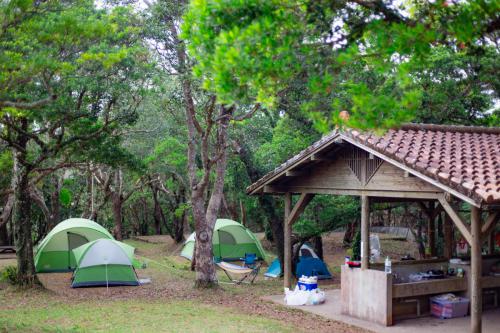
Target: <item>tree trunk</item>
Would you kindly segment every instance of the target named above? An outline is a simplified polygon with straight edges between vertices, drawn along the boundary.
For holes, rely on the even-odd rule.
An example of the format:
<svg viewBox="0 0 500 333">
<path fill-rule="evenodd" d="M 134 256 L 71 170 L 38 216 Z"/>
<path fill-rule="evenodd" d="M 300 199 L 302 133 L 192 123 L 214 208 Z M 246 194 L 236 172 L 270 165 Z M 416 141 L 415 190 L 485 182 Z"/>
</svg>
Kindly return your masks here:
<svg viewBox="0 0 500 333">
<path fill-rule="evenodd" d="M 197 217 L 195 214 L 197 243 L 196 244 L 197 249 L 196 256 L 196 286 L 204 288 L 213 286 L 217 284 L 217 278 L 212 257 L 212 240 L 213 232 L 222 201 L 224 185 L 224 179 L 226 171 L 227 161 L 227 146 L 229 121 L 235 108 L 221 106 L 217 129 L 217 138 L 215 155 L 217 159 L 215 163 L 215 179 L 208 204 L 206 208 L 205 218 L 198 221 Z M 202 193 L 196 193 L 199 191 L 193 191 L 197 197 L 197 206 L 192 208 L 194 213 L 195 208 L 200 214 L 205 205 L 202 205 L 203 199 Z M 209 172 L 207 169 L 204 173 Z"/>
<path fill-rule="evenodd" d="M 186 208 L 183 208 L 181 216 L 174 216 L 172 228 L 172 236 L 176 243 L 180 243 L 184 240 L 184 236 L 186 216 Z M 176 196 L 176 202 L 178 207 L 185 204 L 186 198 L 186 193 L 184 186 L 181 186 Z"/>
<path fill-rule="evenodd" d="M 263 196 L 259 198 L 259 202 L 267 202 L 267 204 L 262 206 L 269 213 L 272 210 L 269 221 L 274 242 L 279 260 L 280 261 L 281 271 L 284 272 L 284 262 L 285 252 L 284 254 L 285 245 L 284 230 L 283 221 L 277 219 L 275 215 L 276 215 L 274 208 L 271 203 L 269 203 L 270 198 L 266 196 L 266 197 Z"/>
<path fill-rule="evenodd" d="M 423 221 L 422 214 L 423 213 L 419 212 L 419 218 L 417 226 L 417 233 L 416 242 L 417 240 L 419 254 L 421 259 L 425 258 L 425 247 L 423 235 Z"/>
<path fill-rule="evenodd" d="M 158 191 L 155 185 L 150 185 L 153 194 L 154 210 L 154 215 L 153 213 L 155 231 L 156 235 L 161 235 L 161 226 L 162 222 L 166 222 L 164 215 L 159 202 L 158 195 Z"/>
<path fill-rule="evenodd" d="M 185 213 L 184 211 L 180 217 L 174 216 L 173 220 L 172 231 L 172 237 L 176 243 L 181 243 L 184 239 L 184 225 Z"/>
<path fill-rule="evenodd" d="M 321 260 L 323 260 L 323 248 L 322 237 L 320 236 L 315 236 L 311 239 L 313 247 L 313 248 L 316 253 Z"/>
<path fill-rule="evenodd" d="M 9 234 L 7 226 L 9 221 L 11 221 L 11 214 L 13 209 L 14 201 L 14 194 L 12 193 L 8 195 L 6 202 L 0 215 L 0 245 L 11 245 L 11 235 Z"/>
<path fill-rule="evenodd" d="M 13 164 L 12 187 L 14 191 L 14 205 L 12 215 L 14 241 L 16 249 L 18 272 L 18 283 L 22 286 L 31 287 L 38 283 L 35 270 L 33 251 L 31 215 L 31 201 L 29 187 L 29 168 L 26 166 L 27 162 L 27 148 L 28 138 L 22 134 L 18 134 L 17 143 L 19 147 L 13 150 Z M 26 133 L 28 129 L 28 120 L 23 117 L 20 122 L 22 128 Z"/>
<path fill-rule="evenodd" d="M 6 225 L 10 220 L 11 222 L 11 216 L 15 199 L 14 194 L 15 193 L 10 193 L 7 198 L 7 200 L 0 215 L 0 227 Z"/>
<path fill-rule="evenodd" d="M 60 198 L 60 193 L 62 185 L 62 179 L 56 175 L 54 177 L 54 189 L 51 195 L 51 210 L 48 221 L 47 231 L 53 230 L 51 229 L 61 220 L 60 207 L 61 209 Z"/>
<path fill-rule="evenodd" d="M 212 246 L 213 231 L 222 200 L 227 161 L 227 153 L 228 127 L 234 111 L 234 107 L 228 107 L 220 106 L 220 115 L 214 120 L 212 116 L 216 100 L 213 95 L 206 109 L 206 126 L 204 130 L 196 119 L 196 111 L 190 79 L 188 75 L 187 57 L 185 46 L 182 41 L 178 39 L 176 23 L 172 20 L 169 25 L 176 48 L 179 71 L 182 75 L 181 79 L 185 109 L 186 121 L 188 132 L 187 166 L 191 193 L 191 200 L 193 215 L 195 222 L 196 242 L 194 254 L 196 277 L 195 286 L 203 288 L 217 286 L 217 277 L 213 261 Z M 215 175 L 213 185 L 207 206 L 205 206 L 205 196 L 211 177 L 213 164 L 215 167 Z M 216 142 L 214 146 L 213 156 L 210 156 L 209 141 L 211 137 L 213 127 L 217 129 Z M 203 171 L 203 175 L 198 178 L 197 151 L 199 141 L 200 152 Z"/>
<path fill-rule="evenodd" d="M 0 245 L 9 245 L 9 236 L 7 230 L 7 225 L 6 223 L 0 226 Z"/>
<path fill-rule="evenodd" d="M 148 216 L 147 211 L 148 213 L 148 204 L 146 199 L 145 198 L 141 198 L 140 201 L 142 205 L 142 222 L 141 231 L 142 235 L 148 235 L 149 233 L 149 229 Z"/>
<path fill-rule="evenodd" d="M 112 206 L 114 223 L 114 227 L 113 232 L 115 239 L 121 241 L 123 238 L 122 229 L 123 231 L 122 224 L 122 212 L 123 200 L 120 194 L 116 193 L 113 193 L 112 198 Z"/>
<path fill-rule="evenodd" d="M 246 227 L 247 226 L 247 222 L 246 209 L 241 199 L 239 200 L 240 210 L 240 214 L 241 224 Z"/>
<path fill-rule="evenodd" d="M 93 174 L 89 169 L 87 173 L 86 182 L 87 190 L 87 199 L 82 214 L 82 218 L 87 218 L 91 219 L 91 218 L 93 211 L 94 202 L 93 189 L 94 184 L 93 183 Z"/>
<path fill-rule="evenodd" d="M 212 223 L 206 219 L 205 210 L 204 199 L 202 195 L 193 196 L 192 200 L 193 206 L 193 214 L 195 221 L 196 238 L 194 255 L 196 278 L 195 287 L 206 288 L 215 286 L 217 283 L 217 279 L 215 269 L 213 262 L 212 241 L 213 232 L 215 221 Z"/>
<path fill-rule="evenodd" d="M 89 219 L 93 221 L 97 221 L 97 214 L 98 214 L 97 210 L 93 210 L 88 218 Z"/>
<path fill-rule="evenodd" d="M 357 218 L 351 223 L 346 225 L 346 229 L 343 240 L 343 247 L 347 248 L 351 246 L 352 243 L 357 230 L 357 226 L 361 223 L 360 222 L 359 218 Z"/>
</svg>

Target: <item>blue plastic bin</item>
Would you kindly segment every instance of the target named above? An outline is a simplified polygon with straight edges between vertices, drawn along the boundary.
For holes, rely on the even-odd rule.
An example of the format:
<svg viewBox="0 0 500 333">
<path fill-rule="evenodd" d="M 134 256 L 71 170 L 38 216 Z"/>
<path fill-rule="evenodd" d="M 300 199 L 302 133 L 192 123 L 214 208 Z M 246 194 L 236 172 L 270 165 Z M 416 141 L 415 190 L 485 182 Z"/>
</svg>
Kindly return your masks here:
<svg viewBox="0 0 500 333">
<path fill-rule="evenodd" d="M 305 290 L 309 291 L 314 290 L 318 288 L 318 284 L 316 283 L 306 283 L 299 281 L 298 282 L 298 286 L 300 290 Z"/>
<path fill-rule="evenodd" d="M 467 316 L 468 312 L 469 304 L 469 299 L 461 297 L 455 301 L 448 301 L 439 299 L 436 297 L 431 297 L 431 314 L 436 317 L 444 319 Z"/>
</svg>

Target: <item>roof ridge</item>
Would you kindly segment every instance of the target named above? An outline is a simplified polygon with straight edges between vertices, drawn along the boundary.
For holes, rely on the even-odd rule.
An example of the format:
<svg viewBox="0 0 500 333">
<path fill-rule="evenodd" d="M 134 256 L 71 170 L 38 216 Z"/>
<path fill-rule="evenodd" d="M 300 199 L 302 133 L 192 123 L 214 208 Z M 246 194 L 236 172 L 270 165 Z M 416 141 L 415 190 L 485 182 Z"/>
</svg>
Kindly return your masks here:
<svg viewBox="0 0 500 333">
<path fill-rule="evenodd" d="M 412 123 L 403 123 L 400 127 L 394 129 L 409 130 L 419 130 L 440 131 L 444 131 L 464 133 L 475 133 L 496 134 L 500 134 L 500 127 L 473 126 L 460 125 L 438 124 Z"/>
</svg>

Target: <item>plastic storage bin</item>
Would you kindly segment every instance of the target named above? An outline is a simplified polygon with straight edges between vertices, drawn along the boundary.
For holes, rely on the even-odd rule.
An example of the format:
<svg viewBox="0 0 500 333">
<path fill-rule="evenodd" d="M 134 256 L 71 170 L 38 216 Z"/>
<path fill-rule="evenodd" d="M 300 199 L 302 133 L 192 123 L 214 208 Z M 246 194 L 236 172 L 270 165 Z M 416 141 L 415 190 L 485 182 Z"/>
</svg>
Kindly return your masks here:
<svg viewBox="0 0 500 333">
<path fill-rule="evenodd" d="M 314 290 L 318 288 L 318 284 L 316 283 L 309 283 L 298 281 L 298 286 L 300 290 L 303 290 L 310 291 Z"/>
<path fill-rule="evenodd" d="M 435 297 L 431 297 L 431 314 L 436 317 L 444 319 L 467 316 L 468 312 L 469 304 L 469 299 L 465 298 L 459 298 L 455 301 L 451 301 L 439 299 Z"/>
</svg>

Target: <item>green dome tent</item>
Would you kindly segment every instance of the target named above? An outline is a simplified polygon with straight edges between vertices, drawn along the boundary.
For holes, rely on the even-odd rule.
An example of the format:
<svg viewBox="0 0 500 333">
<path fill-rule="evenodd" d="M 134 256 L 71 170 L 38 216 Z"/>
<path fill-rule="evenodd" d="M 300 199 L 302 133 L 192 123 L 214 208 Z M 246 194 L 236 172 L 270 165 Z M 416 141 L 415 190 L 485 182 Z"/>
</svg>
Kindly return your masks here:
<svg viewBox="0 0 500 333">
<path fill-rule="evenodd" d="M 72 218 L 64 221 L 55 226 L 49 233 L 38 245 L 36 249 L 35 266 L 37 272 L 57 272 L 73 270 L 76 266 L 76 262 L 71 250 L 91 241 L 102 238 L 113 239 L 112 235 L 104 228 L 91 220 L 79 218 Z"/>
<path fill-rule="evenodd" d="M 133 265 L 133 257 L 135 248 L 119 241 L 108 239 L 99 239 L 83 245 L 73 250 L 74 256 L 77 263 L 77 267 L 73 275 L 72 287 L 107 286 L 128 285 L 135 286 L 139 284 Z"/>
<path fill-rule="evenodd" d="M 260 242 L 252 232 L 241 224 L 235 221 L 227 219 L 217 219 L 214 230 L 213 239 L 213 253 L 214 257 L 225 260 L 238 260 L 244 257 L 246 253 L 252 253 L 256 254 L 257 258 L 265 260 L 265 253 Z M 180 255 L 190 260 L 192 260 L 195 242 L 195 233 L 192 233 L 186 241 Z"/>
</svg>

